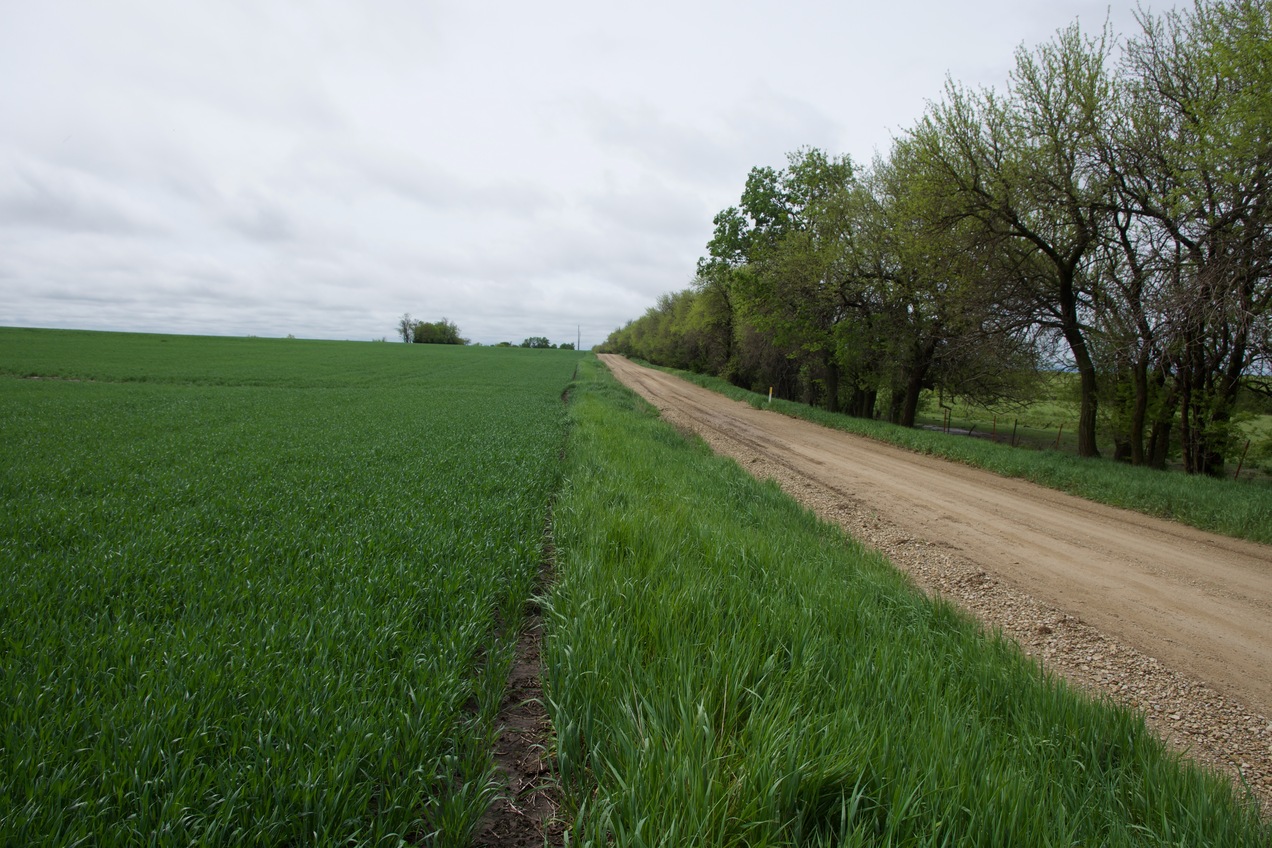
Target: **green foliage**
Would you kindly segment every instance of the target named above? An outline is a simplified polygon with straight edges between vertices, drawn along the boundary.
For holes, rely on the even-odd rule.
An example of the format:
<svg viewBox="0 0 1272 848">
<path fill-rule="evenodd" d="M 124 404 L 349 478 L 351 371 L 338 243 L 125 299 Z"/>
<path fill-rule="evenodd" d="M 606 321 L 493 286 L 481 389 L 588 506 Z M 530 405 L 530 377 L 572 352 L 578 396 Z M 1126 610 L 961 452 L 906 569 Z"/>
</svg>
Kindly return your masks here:
<svg viewBox="0 0 1272 848">
<path fill-rule="evenodd" d="M 0 560 L 5 588 L 0 610 L 0 845 L 314 845 L 466 844 L 493 791 L 490 751 L 519 616 L 540 562 L 544 516 L 558 482 L 565 423 L 560 397 L 575 359 L 447 347 L 0 330 Z"/>
<path fill-rule="evenodd" d="M 558 579 L 549 600 L 545 674 L 561 772 L 575 815 L 571 844 L 631 846 L 962 845 L 1255 845 L 1272 836 L 1253 808 L 1240 803 L 1224 780 L 1184 766 L 1129 711 L 1095 702 L 1044 675 L 1008 641 L 983 632 L 946 602 L 928 600 L 889 564 L 813 518 L 777 490 L 680 435 L 590 361 L 572 391 L 566 485 L 555 511 Z"/>
<path fill-rule="evenodd" d="M 469 341 L 461 337 L 457 325 L 443 317 L 439 322 L 416 322 L 413 326 L 412 334 L 414 343 L 423 344 L 441 344 L 464 345 Z"/>
<path fill-rule="evenodd" d="M 547 337 L 538 336 L 526 338 L 519 346 L 523 348 L 542 349 L 549 349 L 555 347 Z"/>
</svg>

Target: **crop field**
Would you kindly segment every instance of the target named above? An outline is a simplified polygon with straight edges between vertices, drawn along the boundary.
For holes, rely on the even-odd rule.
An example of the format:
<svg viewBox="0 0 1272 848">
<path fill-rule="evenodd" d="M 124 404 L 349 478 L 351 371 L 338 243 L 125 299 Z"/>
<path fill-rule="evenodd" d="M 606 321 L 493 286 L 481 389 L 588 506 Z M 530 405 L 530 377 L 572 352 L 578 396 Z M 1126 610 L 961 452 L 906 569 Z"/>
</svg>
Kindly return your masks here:
<svg viewBox="0 0 1272 848">
<path fill-rule="evenodd" d="M 1087 697 L 1044 673 L 1009 641 L 984 631 L 948 603 L 928 599 L 892 566 L 797 506 L 772 483 L 759 482 L 696 439 L 686 439 L 589 359 L 573 390 L 565 483 L 555 509 L 557 568 L 544 651 L 546 698 L 556 729 L 559 762 L 578 844 L 635 846 L 1122 845 L 1266 846 L 1272 832 L 1226 781 L 1183 762 L 1148 731 L 1141 715 Z"/>
<path fill-rule="evenodd" d="M 575 353 L 412 345 L 148 336 L 0 329 L 0 560 L 5 588 L 0 608 L 0 845 L 395 845 L 405 842 L 462 845 L 490 799 L 494 723 L 520 616 L 540 562 L 548 500 L 558 485 L 566 422 L 561 396 L 579 360 Z"/>
</svg>

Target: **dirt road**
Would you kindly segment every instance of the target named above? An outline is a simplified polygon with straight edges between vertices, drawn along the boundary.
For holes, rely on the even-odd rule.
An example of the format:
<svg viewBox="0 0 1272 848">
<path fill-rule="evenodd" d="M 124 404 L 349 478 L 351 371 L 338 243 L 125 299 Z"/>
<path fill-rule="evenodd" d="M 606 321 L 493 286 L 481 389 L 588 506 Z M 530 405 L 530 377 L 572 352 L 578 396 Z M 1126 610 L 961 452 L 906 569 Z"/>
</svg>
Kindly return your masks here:
<svg viewBox="0 0 1272 848">
<path fill-rule="evenodd" d="M 771 475 L 798 497 L 802 488 L 821 492 L 810 504 L 832 521 L 843 511 L 855 515 L 857 526 L 875 524 L 901 530 L 901 542 L 947 561 L 970 563 L 984 582 L 1002 583 L 1110 636 L 1113 654 L 1120 643 L 1158 661 L 1164 670 L 1203 682 L 1225 698 L 1238 703 L 1265 760 L 1272 751 L 1272 726 L 1253 727 L 1272 713 L 1272 548 L 1204 533 L 1181 525 L 1099 505 L 1031 484 L 917 454 L 738 403 L 658 371 L 642 368 L 618 356 L 601 356 L 613 373 L 680 426 L 700 433 L 718 451 L 742 459 L 745 466 L 773 468 Z M 1116 668 L 1100 677 L 1125 690 L 1125 674 Z M 1167 704 L 1165 720 L 1186 720 Z M 1258 753 L 1234 755 L 1237 766 Z M 1051 626 L 1037 625 L 1038 631 L 1051 633 Z"/>
</svg>

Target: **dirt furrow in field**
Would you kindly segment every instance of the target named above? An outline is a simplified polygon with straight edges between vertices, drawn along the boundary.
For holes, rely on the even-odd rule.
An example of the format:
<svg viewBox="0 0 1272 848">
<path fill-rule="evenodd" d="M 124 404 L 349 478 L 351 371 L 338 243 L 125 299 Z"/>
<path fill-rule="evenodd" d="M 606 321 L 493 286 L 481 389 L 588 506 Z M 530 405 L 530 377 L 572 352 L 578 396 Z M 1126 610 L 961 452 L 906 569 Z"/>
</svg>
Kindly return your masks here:
<svg viewBox="0 0 1272 848">
<path fill-rule="evenodd" d="M 1235 540 L 1088 501 L 741 404 L 658 371 L 642 368 L 618 356 L 601 356 L 618 378 L 653 403 L 672 424 L 699 434 L 719 453 L 732 457 L 757 476 L 770 478 L 815 512 L 883 551 L 928 591 L 942 594 L 1016 639 L 1051 670 L 1145 712 L 1153 728 L 1198 759 L 1221 768 L 1264 800 L 1265 810 L 1272 810 L 1272 609 L 1272 547 Z"/>
</svg>

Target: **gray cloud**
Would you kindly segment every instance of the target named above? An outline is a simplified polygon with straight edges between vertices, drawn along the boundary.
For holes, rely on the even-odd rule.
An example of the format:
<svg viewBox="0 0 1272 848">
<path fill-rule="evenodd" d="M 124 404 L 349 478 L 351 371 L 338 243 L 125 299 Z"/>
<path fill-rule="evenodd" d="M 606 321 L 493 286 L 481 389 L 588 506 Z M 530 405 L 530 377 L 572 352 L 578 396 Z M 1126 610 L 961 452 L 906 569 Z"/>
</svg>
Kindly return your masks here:
<svg viewBox="0 0 1272 848">
<path fill-rule="evenodd" d="M 114 187 L 93 176 L 50 166 L 38 161 L 9 162 L 9 168 L 0 167 L 0 225 L 17 228 L 35 228 L 73 232 L 111 233 L 124 236 L 162 229 L 154 215 L 141 205 L 129 199 Z"/>
</svg>

